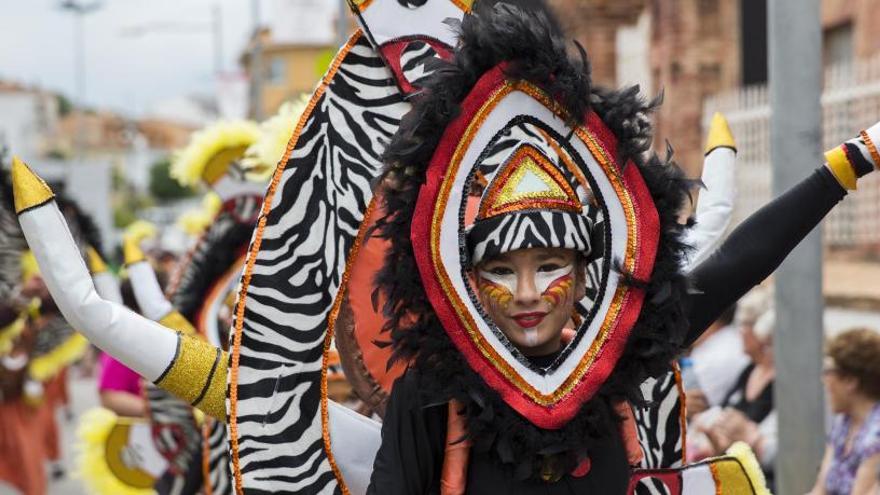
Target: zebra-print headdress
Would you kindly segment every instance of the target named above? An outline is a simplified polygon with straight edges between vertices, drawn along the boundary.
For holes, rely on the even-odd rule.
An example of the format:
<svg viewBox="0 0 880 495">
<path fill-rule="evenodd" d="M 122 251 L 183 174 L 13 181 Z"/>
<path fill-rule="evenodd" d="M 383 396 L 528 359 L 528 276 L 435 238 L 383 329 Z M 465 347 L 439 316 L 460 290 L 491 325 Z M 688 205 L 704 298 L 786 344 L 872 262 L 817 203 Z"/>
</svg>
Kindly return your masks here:
<svg viewBox="0 0 880 495">
<path fill-rule="evenodd" d="M 528 13 L 505 3 L 477 2 L 474 12 L 455 25 L 460 38 L 451 61 L 437 61 L 385 152 L 386 176 L 381 231 L 391 244 L 377 281 L 387 297 L 385 309 L 396 357 L 409 360 L 421 378 L 420 389 L 432 402 L 454 398 L 464 403 L 473 444 L 526 477 L 535 476 L 542 452 L 560 452 L 567 466 L 573 468 L 598 437 L 617 434 L 611 398 L 642 402 L 640 383 L 663 372 L 682 344 L 685 330 L 680 297 L 686 289 L 678 268 L 683 251 L 676 215 L 687 193 L 679 168 L 647 153 L 652 138 L 648 115 L 657 102 L 644 102 L 636 88 L 613 91 L 592 87 L 586 55 L 579 45 L 581 60 L 571 60 L 557 24 L 537 1 Z M 537 368 L 513 346 L 485 313 L 467 278 L 473 263 L 499 252 L 544 245 L 571 248 L 590 253 L 586 297 L 577 307 L 583 322 L 555 362 L 546 368 Z M 528 192 L 540 191 L 538 202 L 529 203 Z"/>
</svg>

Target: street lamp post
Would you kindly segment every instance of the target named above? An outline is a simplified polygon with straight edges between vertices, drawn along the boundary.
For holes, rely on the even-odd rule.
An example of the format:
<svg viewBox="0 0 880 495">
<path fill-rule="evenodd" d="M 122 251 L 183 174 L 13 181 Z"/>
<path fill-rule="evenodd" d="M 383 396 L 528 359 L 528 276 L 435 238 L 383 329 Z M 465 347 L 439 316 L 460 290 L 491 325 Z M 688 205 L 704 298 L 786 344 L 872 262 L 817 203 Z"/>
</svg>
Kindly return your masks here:
<svg viewBox="0 0 880 495">
<path fill-rule="evenodd" d="M 251 85 L 250 90 L 252 117 L 259 122 L 263 118 L 262 97 L 263 71 L 260 1 L 261 0 L 251 0 L 254 35 L 251 57 L 250 71 L 251 73 Z"/>
<path fill-rule="evenodd" d="M 84 149 L 84 131 L 85 131 L 83 110 L 85 106 L 86 90 L 85 49 L 84 16 L 99 10 L 102 6 L 102 0 L 94 0 L 90 2 L 79 2 L 75 0 L 65 0 L 58 4 L 60 8 L 71 12 L 75 15 L 74 34 L 75 60 L 75 88 L 77 103 L 80 108 L 76 115 L 76 134 L 74 146 L 76 159 L 82 162 Z"/>
</svg>

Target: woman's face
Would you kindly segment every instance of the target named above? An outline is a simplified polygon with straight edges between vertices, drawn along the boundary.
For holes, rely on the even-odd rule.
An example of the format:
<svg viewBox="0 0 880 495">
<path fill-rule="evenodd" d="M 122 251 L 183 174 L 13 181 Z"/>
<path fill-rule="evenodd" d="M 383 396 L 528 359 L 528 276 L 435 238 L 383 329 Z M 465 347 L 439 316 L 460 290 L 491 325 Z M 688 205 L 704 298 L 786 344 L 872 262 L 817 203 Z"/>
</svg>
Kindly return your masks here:
<svg viewBox="0 0 880 495">
<path fill-rule="evenodd" d="M 852 396 L 857 393 L 857 381 L 853 378 L 841 373 L 834 363 L 833 359 L 826 357 L 823 364 L 823 380 L 825 387 L 829 405 L 832 412 L 836 414 L 849 412 Z"/>
<path fill-rule="evenodd" d="M 560 350 L 562 331 L 573 315 L 575 302 L 584 296 L 585 284 L 579 259 L 574 250 L 554 248 L 531 248 L 513 251 L 484 261 L 477 267 L 475 277 L 481 303 L 495 323 L 507 337 L 524 355 L 531 356 L 547 355 Z"/>
</svg>

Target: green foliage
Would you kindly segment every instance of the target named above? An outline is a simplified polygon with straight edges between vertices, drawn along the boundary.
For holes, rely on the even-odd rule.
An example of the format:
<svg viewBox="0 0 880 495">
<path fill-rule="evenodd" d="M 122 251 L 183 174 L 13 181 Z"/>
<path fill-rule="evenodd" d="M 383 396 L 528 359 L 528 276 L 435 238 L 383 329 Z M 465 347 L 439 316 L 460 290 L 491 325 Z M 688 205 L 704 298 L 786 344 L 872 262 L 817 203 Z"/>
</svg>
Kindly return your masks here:
<svg viewBox="0 0 880 495">
<path fill-rule="evenodd" d="M 170 200 L 186 198 L 195 195 L 195 191 L 189 188 L 182 186 L 170 176 L 170 160 L 164 159 L 153 164 L 150 169 L 149 191 L 157 200 Z"/>
<path fill-rule="evenodd" d="M 58 111 L 60 116 L 63 117 L 69 114 L 73 109 L 73 105 L 71 101 L 67 97 L 62 94 L 57 94 L 56 98 L 58 106 Z"/>
</svg>

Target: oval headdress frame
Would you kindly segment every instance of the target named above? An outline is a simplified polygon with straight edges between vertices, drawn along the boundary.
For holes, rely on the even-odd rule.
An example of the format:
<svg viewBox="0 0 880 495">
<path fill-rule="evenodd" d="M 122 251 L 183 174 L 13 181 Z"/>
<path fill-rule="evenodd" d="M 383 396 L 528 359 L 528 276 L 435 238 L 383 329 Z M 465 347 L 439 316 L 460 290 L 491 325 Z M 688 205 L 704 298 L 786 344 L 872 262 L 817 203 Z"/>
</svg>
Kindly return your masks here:
<svg viewBox="0 0 880 495">
<path fill-rule="evenodd" d="M 443 327 L 470 367 L 516 411 L 540 428 L 554 429 L 564 426 L 596 392 L 608 377 L 623 352 L 628 337 L 639 315 L 644 295 L 643 290 L 624 283 L 618 273 L 612 271 L 604 280 L 605 289 L 594 317 L 584 322 L 559 366 L 547 373 L 539 373 L 529 367 L 486 318 L 469 290 L 465 274 L 467 262 L 462 253 L 462 223 L 460 215 L 465 183 L 478 156 L 492 136 L 514 118 L 525 114 L 537 119 L 563 136 L 571 136 L 569 143 L 579 156 L 574 160 L 598 185 L 609 213 L 606 223 L 611 232 L 610 259 L 636 279 L 647 280 L 651 276 L 659 238 L 659 218 L 651 195 L 636 166 L 623 166 L 617 162 L 616 138 L 592 111 L 574 129 L 568 124 L 571 120 L 559 104 L 538 87 L 528 82 L 509 80 L 500 64 L 482 76 L 461 105 L 461 113 L 446 129 L 429 165 L 425 184 L 421 190 L 412 223 L 411 239 L 416 260 L 427 296 Z"/>
</svg>

